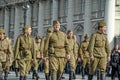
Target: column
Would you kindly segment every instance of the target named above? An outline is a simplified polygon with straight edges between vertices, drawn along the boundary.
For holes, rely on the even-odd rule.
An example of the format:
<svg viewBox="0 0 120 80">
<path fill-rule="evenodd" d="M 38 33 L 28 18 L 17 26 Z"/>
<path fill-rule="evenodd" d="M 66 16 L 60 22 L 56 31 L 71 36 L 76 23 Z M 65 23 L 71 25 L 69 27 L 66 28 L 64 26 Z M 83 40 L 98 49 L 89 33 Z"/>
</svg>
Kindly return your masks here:
<svg viewBox="0 0 120 80">
<path fill-rule="evenodd" d="M 114 46 L 114 35 L 115 21 L 115 0 L 106 0 L 105 14 L 105 20 L 107 24 L 107 33 L 108 39 L 110 43 L 111 48 L 115 47 Z"/>
<path fill-rule="evenodd" d="M 59 19 L 58 18 L 58 0 L 53 0 L 52 9 L 53 10 L 52 13 L 53 11 L 52 17 L 52 21 L 55 20 Z"/>
<path fill-rule="evenodd" d="M 39 11 L 38 16 L 39 14 L 38 19 L 38 34 L 42 35 L 43 37 L 44 33 L 43 27 L 44 21 L 43 22 L 44 19 L 44 4 L 41 0 L 39 3 Z"/>
<path fill-rule="evenodd" d="M 26 23 L 27 25 L 31 25 L 31 7 L 29 7 L 28 9 L 27 7 L 26 19 Z"/>
<path fill-rule="evenodd" d="M 10 18 L 9 13 L 9 9 L 5 8 L 4 21 L 4 28 L 7 36 L 10 36 L 8 35 L 9 31 L 9 16 Z"/>
<path fill-rule="evenodd" d="M 73 29 L 73 9 L 74 11 L 73 7 L 74 9 L 73 4 L 73 0 L 68 0 L 68 11 L 67 22 L 67 26 L 71 29 Z"/>
<path fill-rule="evenodd" d="M 91 19 L 90 21 L 91 15 L 91 0 L 85 0 L 85 9 L 84 22 L 84 34 L 82 35 L 88 34 L 92 33 L 91 32 Z M 89 35 L 89 36 L 90 36 L 91 35 Z M 85 36 L 83 36 L 83 37 L 84 37 Z"/>
<path fill-rule="evenodd" d="M 20 21 L 20 16 L 21 18 L 20 11 L 20 10 L 18 6 L 15 6 L 15 21 L 14 25 L 15 23 L 14 32 L 14 40 L 15 42 L 19 34 Z"/>
</svg>

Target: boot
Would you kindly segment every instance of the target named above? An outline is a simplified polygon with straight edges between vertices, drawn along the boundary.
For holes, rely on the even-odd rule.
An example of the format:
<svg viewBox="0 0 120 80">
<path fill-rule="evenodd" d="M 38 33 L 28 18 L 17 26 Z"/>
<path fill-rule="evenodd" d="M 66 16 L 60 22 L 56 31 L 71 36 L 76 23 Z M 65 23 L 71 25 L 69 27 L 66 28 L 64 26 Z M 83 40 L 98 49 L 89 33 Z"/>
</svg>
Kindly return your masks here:
<svg viewBox="0 0 120 80">
<path fill-rule="evenodd" d="M 105 74 L 100 74 L 100 80 L 106 80 Z"/>
<path fill-rule="evenodd" d="M 34 70 L 35 75 L 36 79 L 37 80 L 39 79 L 39 74 L 38 76 L 37 70 Z"/>
<path fill-rule="evenodd" d="M 8 73 L 9 72 L 5 71 L 4 80 L 7 80 L 8 78 Z"/>
<path fill-rule="evenodd" d="M 82 79 L 85 79 L 85 70 L 86 69 L 82 68 Z"/>
<path fill-rule="evenodd" d="M 24 77 L 22 76 L 20 76 L 20 80 L 24 80 Z"/>
<path fill-rule="evenodd" d="M 51 71 L 51 80 L 57 80 L 57 72 L 55 71 Z"/>
<path fill-rule="evenodd" d="M 72 80 L 73 78 L 73 71 L 70 71 L 69 76 L 69 80 Z"/>
<path fill-rule="evenodd" d="M 73 79 L 76 79 L 76 75 L 74 70 L 73 75 Z"/>
<path fill-rule="evenodd" d="M 15 68 L 15 72 L 17 78 L 18 76 L 18 68 Z"/>
<path fill-rule="evenodd" d="M 50 80 L 49 77 L 49 73 L 45 73 L 45 76 L 46 80 Z"/>
<path fill-rule="evenodd" d="M 97 70 L 97 80 L 100 80 L 100 70 Z"/>
<path fill-rule="evenodd" d="M 25 75 L 23 80 L 27 80 L 27 77 Z"/>
<path fill-rule="evenodd" d="M 0 80 L 4 80 L 3 77 L 2 72 L 0 72 Z"/>
<path fill-rule="evenodd" d="M 33 71 L 32 78 L 33 79 L 35 79 L 35 71 Z"/>
<path fill-rule="evenodd" d="M 93 75 L 88 75 L 88 80 L 92 80 L 93 79 Z"/>
</svg>

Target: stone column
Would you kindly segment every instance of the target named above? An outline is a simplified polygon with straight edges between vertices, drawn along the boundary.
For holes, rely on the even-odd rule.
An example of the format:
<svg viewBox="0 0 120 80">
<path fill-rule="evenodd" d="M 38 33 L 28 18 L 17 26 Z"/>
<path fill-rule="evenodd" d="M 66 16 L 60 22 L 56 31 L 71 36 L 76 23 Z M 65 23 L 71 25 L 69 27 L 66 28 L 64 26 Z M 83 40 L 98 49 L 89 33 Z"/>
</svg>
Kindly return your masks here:
<svg viewBox="0 0 120 80">
<path fill-rule="evenodd" d="M 53 13 L 52 16 L 52 21 L 55 20 L 59 19 L 58 18 L 58 0 L 53 0 L 52 9 L 53 10 L 52 13 Z"/>
<path fill-rule="evenodd" d="M 71 29 L 73 29 L 73 9 L 74 11 L 73 7 L 74 9 L 73 4 L 73 0 L 68 0 L 68 11 L 67 22 L 67 26 Z"/>
<path fill-rule="evenodd" d="M 90 21 L 91 17 L 91 0 L 85 0 L 85 9 L 84 22 L 84 35 L 87 34 L 90 34 L 91 32 L 91 19 Z M 89 36 L 90 36 L 91 35 L 89 35 Z"/>
<path fill-rule="evenodd" d="M 9 13 L 9 9 L 7 8 L 5 8 L 4 21 L 4 28 L 6 32 L 6 35 L 9 36 L 8 34 L 9 30 L 9 26 L 10 28 L 9 23 L 9 16 L 10 18 Z"/>
<path fill-rule="evenodd" d="M 115 21 L 115 0 L 106 0 L 105 13 L 105 20 L 107 24 L 107 33 L 108 39 L 110 43 L 111 48 L 115 47 L 114 46 L 114 35 Z"/>
<path fill-rule="evenodd" d="M 44 19 L 44 4 L 41 0 L 39 3 L 39 11 L 38 16 L 39 14 L 38 19 L 38 34 L 42 35 L 43 37 L 44 33 L 43 27 L 44 21 L 43 22 Z"/>
<path fill-rule="evenodd" d="M 15 23 L 14 32 L 14 40 L 16 41 L 17 38 L 19 34 L 20 21 L 20 16 L 21 18 L 20 11 L 20 10 L 18 6 L 16 4 L 15 9 L 15 21 L 14 25 Z"/>
</svg>

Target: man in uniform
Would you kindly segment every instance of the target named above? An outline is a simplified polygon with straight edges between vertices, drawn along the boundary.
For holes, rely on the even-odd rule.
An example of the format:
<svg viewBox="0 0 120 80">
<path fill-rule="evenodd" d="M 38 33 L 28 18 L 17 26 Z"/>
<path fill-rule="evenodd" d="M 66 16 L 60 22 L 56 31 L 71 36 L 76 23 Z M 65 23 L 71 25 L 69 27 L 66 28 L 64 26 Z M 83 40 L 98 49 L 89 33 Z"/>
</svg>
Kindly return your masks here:
<svg viewBox="0 0 120 80">
<path fill-rule="evenodd" d="M 35 49 L 36 61 L 38 61 L 34 63 L 33 61 L 32 65 L 33 69 L 33 74 L 32 78 L 34 79 L 34 75 L 36 78 L 36 80 L 40 79 L 39 78 L 38 72 L 37 72 L 41 59 L 42 61 L 43 55 L 41 51 L 41 40 L 42 40 L 40 36 L 38 34 L 35 39 L 36 43 L 35 46 L 36 44 L 36 49 L 35 47 L 36 51 Z"/>
<path fill-rule="evenodd" d="M 74 53 L 73 52 L 75 51 L 73 51 L 75 47 L 75 42 L 73 38 L 73 31 L 72 30 L 68 30 L 67 35 L 68 40 L 70 49 L 70 55 L 71 57 L 69 61 L 68 61 L 70 65 L 69 79 L 70 80 L 74 79 L 73 78 L 73 74 L 75 71 L 76 66 L 75 65 L 75 60 Z"/>
<path fill-rule="evenodd" d="M 45 56 L 45 54 L 43 54 L 46 59 L 44 62 L 44 71 L 46 79 L 46 80 L 50 80 L 50 76 L 49 63 L 49 55 L 47 56 Z M 44 45 L 45 44 L 47 39 L 46 38 L 50 37 L 52 35 L 53 31 L 53 27 L 49 27 L 47 30 L 47 35 L 43 38 L 42 43 L 43 47 Z M 49 50 L 48 52 L 46 54 L 48 54 Z"/>
<path fill-rule="evenodd" d="M 45 49 L 46 47 L 45 52 L 47 53 L 49 49 L 49 54 L 50 68 L 51 76 L 51 80 L 60 80 L 61 77 L 63 72 L 65 63 L 64 64 L 66 56 L 67 56 L 67 59 L 70 59 L 69 50 L 70 52 L 69 47 L 69 46 L 68 42 L 67 37 L 63 32 L 58 29 L 60 29 L 60 25 L 59 21 L 56 20 L 54 21 L 53 22 L 54 31 L 50 37 L 46 38 Z M 47 54 L 46 55 L 47 57 Z"/>
<path fill-rule="evenodd" d="M 35 63 L 36 62 L 35 49 L 35 45 L 34 38 L 32 38 L 31 33 L 32 31 L 31 26 L 27 25 L 23 28 L 23 34 L 20 34 L 17 39 L 16 41 L 15 48 L 15 59 L 18 59 L 19 61 L 20 75 L 20 80 L 26 80 L 27 73 L 28 73 L 30 69 L 32 59 Z"/>
<path fill-rule="evenodd" d="M 92 80 L 94 72 L 95 72 L 95 71 L 97 67 L 100 71 L 100 80 L 105 80 L 105 76 L 106 68 L 107 60 L 110 61 L 110 54 L 111 52 L 109 44 L 107 37 L 106 33 L 105 35 L 106 27 L 106 23 L 103 21 L 99 22 L 98 23 L 98 31 L 95 33 L 93 33 L 90 39 L 89 45 L 88 48 L 90 56 L 91 61 L 90 65 L 90 69 L 89 73 L 88 80 Z"/>
<path fill-rule="evenodd" d="M 89 68 L 90 62 L 89 53 L 87 49 L 88 47 L 89 42 L 88 39 L 89 38 L 87 33 L 84 37 L 84 41 L 81 42 L 79 50 L 80 58 L 82 61 L 82 77 L 84 80 L 85 76 L 85 69 Z"/>
<path fill-rule="evenodd" d="M 10 56 L 12 54 L 13 54 L 11 47 L 8 41 L 5 37 L 5 30 L 4 29 L 0 29 L 0 80 L 7 80 L 9 68 L 8 69 L 9 65 L 8 65 L 11 60 L 9 59 L 11 59 Z M 2 74 L 3 70 L 5 72 L 4 79 L 3 78 Z"/>
</svg>

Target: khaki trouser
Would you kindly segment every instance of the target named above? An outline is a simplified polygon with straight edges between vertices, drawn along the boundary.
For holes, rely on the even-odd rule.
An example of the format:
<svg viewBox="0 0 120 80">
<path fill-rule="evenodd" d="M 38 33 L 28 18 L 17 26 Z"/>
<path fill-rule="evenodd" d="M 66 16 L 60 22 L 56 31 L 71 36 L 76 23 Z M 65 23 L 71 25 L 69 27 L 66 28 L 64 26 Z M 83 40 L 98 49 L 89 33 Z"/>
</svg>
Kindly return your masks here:
<svg viewBox="0 0 120 80">
<path fill-rule="evenodd" d="M 50 68 L 51 76 L 51 80 L 56 80 L 61 77 L 61 76 L 63 72 L 64 68 L 66 61 L 65 63 L 65 58 L 61 58 L 55 57 L 50 56 L 49 61 L 50 59 Z"/>
<path fill-rule="evenodd" d="M 90 58 L 88 56 L 87 58 L 83 58 L 82 63 L 82 68 L 86 68 L 85 67 L 90 65 Z"/>
<path fill-rule="evenodd" d="M 90 70 L 89 74 L 92 75 L 93 75 L 97 67 L 99 69 L 102 74 L 104 74 L 106 69 L 107 60 L 106 57 L 101 58 L 95 57 L 94 56 L 94 61 L 91 61 L 90 64 Z"/>
<path fill-rule="evenodd" d="M 69 65 L 70 63 L 70 71 L 75 71 L 76 67 L 75 62 L 75 58 L 72 52 L 70 55 Z"/>
<path fill-rule="evenodd" d="M 48 57 L 44 63 L 44 73 L 49 73 L 49 60 Z"/>
<path fill-rule="evenodd" d="M 20 76 L 26 76 L 29 71 L 31 68 L 31 60 L 25 60 L 21 59 L 20 61 L 19 59 L 19 64 L 20 72 Z"/>
</svg>

